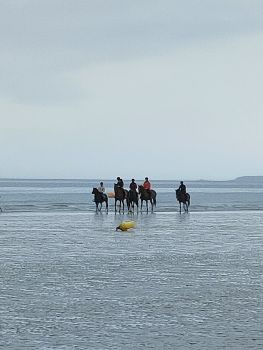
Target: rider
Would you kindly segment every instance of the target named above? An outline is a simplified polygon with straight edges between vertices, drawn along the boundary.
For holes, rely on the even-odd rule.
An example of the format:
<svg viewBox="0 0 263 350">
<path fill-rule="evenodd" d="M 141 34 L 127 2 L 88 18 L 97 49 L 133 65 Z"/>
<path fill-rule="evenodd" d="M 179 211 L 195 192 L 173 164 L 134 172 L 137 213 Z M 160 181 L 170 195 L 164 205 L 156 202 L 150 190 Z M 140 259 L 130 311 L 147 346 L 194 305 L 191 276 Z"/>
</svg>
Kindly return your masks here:
<svg viewBox="0 0 263 350">
<path fill-rule="evenodd" d="M 123 188 L 124 186 L 123 180 L 119 177 L 117 177 L 117 186 Z"/>
<path fill-rule="evenodd" d="M 151 196 L 151 183 L 149 181 L 148 177 L 145 177 L 145 180 L 143 184 L 143 188 L 148 192 L 149 196 Z"/>
<path fill-rule="evenodd" d="M 180 185 L 178 189 L 182 194 L 186 194 L 186 187 L 183 182 L 184 181 L 180 181 Z"/>
<path fill-rule="evenodd" d="M 132 179 L 130 184 L 129 186 L 130 190 L 134 192 L 136 195 L 137 198 L 138 196 L 137 187 L 138 189 L 138 187 L 135 181 L 135 179 Z"/>
<path fill-rule="evenodd" d="M 99 188 L 97 188 L 99 192 L 101 195 L 102 199 L 104 199 L 105 195 L 105 188 L 103 182 L 100 182 L 100 186 L 97 187 Z"/>
<path fill-rule="evenodd" d="M 180 199 L 185 200 L 186 198 L 186 187 L 183 182 L 184 181 L 180 181 L 180 184 L 177 190 L 176 191 L 176 196 L 177 200 L 181 201 L 180 200 Z"/>
<path fill-rule="evenodd" d="M 117 187 L 118 187 L 122 189 L 124 194 L 124 199 L 125 197 L 125 191 L 123 187 L 124 187 L 124 183 L 123 180 L 119 177 L 117 177 L 117 182 L 114 186 L 114 191 L 116 186 Z"/>
<path fill-rule="evenodd" d="M 137 185 L 134 178 L 133 180 L 132 178 L 130 185 L 129 186 L 130 190 L 137 192 Z"/>
</svg>

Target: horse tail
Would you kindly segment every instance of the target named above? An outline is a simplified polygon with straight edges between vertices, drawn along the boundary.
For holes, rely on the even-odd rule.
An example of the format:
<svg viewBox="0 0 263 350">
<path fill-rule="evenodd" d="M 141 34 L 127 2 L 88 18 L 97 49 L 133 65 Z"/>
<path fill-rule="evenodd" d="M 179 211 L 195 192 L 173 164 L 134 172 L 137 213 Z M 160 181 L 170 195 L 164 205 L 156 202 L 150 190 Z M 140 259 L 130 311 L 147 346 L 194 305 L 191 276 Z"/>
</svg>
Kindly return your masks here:
<svg viewBox="0 0 263 350">
<path fill-rule="evenodd" d="M 156 206 L 156 193 L 154 190 L 152 197 L 154 206 Z"/>
</svg>

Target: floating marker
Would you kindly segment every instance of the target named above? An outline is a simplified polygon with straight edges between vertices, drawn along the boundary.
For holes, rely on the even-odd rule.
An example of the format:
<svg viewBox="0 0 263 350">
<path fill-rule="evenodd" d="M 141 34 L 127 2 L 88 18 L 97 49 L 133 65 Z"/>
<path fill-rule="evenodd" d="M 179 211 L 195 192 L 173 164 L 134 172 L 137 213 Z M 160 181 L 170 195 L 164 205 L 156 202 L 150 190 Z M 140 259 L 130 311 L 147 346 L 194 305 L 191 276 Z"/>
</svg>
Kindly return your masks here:
<svg viewBox="0 0 263 350">
<path fill-rule="evenodd" d="M 123 221 L 117 228 L 116 226 L 116 231 L 119 230 L 123 231 L 127 231 L 128 229 L 133 228 L 137 225 L 136 224 L 134 221 Z"/>
</svg>

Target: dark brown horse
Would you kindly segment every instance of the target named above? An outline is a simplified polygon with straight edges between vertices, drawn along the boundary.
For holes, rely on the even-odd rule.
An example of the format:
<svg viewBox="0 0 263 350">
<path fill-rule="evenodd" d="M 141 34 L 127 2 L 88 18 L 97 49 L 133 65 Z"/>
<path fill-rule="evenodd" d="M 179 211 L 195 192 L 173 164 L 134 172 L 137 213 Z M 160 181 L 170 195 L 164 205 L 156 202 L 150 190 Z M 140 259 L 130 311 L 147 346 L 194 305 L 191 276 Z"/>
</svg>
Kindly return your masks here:
<svg viewBox="0 0 263 350">
<path fill-rule="evenodd" d="M 137 210 L 138 213 L 138 205 L 139 207 L 138 200 L 138 192 L 135 190 L 129 190 L 128 195 L 128 211 L 130 212 L 134 212 L 134 207 L 136 204 Z"/>
<path fill-rule="evenodd" d="M 128 191 L 124 189 L 121 187 L 117 186 L 117 184 L 114 185 L 115 201 L 115 212 L 117 212 L 117 202 L 119 202 L 119 213 L 122 210 L 124 213 L 124 202 L 126 199 L 126 202 L 129 209 L 129 204 Z"/>
<path fill-rule="evenodd" d="M 92 194 L 94 194 L 94 201 L 96 205 L 96 211 L 101 211 L 102 207 L 102 203 L 105 202 L 106 204 L 106 211 L 108 211 L 108 198 L 106 194 L 101 194 L 103 193 L 99 192 L 97 188 L 93 188 Z"/>
<path fill-rule="evenodd" d="M 139 188 L 139 192 L 141 203 L 141 210 L 142 212 L 143 201 L 147 202 L 146 203 L 146 209 L 148 213 L 148 201 L 150 201 L 151 205 L 151 210 L 153 213 L 153 206 L 156 206 L 156 195 L 157 197 L 156 191 L 152 190 L 147 190 L 141 185 L 137 188 Z"/>
<path fill-rule="evenodd" d="M 183 205 L 184 211 L 187 212 L 190 205 L 190 194 L 188 193 L 181 192 L 178 188 L 176 191 L 176 198 L 180 205 L 180 214 L 182 210 L 182 203 Z"/>
</svg>

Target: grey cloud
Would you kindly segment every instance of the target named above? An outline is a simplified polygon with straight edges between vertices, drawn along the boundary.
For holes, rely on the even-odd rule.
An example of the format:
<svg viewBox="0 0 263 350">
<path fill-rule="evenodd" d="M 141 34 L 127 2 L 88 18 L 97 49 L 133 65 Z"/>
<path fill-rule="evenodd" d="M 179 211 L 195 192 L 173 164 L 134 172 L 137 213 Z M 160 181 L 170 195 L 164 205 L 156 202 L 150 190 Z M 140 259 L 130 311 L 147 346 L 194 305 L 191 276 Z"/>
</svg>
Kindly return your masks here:
<svg viewBox="0 0 263 350">
<path fill-rule="evenodd" d="M 175 50 L 182 45 L 188 45 L 195 41 L 206 40 L 214 40 L 224 36 L 239 35 L 253 31 L 263 31 L 263 3 L 259 0 L 205 0 L 201 1 L 151 0 L 136 0 L 132 1 L 114 0 L 47 0 L 43 1 L 29 0 L 10 1 L 1 1 L 0 26 L 0 63 L 4 72 L 0 84 L 1 95 L 23 100 L 28 99 L 34 101 L 41 99 L 55 100 L 71 98 L 75 98 L 82 92 L 75 86 L 71 86 L 64 75 L 69 71 L 86 66 L 94 62 L 118 60 L 165 54 Z"/>
<path fill-rule="evenodd" d="M 37 51 L 44 48 L 56 52 L 60 50 L 75 50 L 85 53 L 88 58 L 108 52 L 118 57 L 122 49 L 131 52 L 135 49 L 139 49 L 157 47 L 161 48 L 182 41 L 192 40 L 197 37 L 207 37 L 221 35 L 227 35 L 263 29 L 262 17 L 263 13 L 263 5 L 261 1 L 220 0 L 186 1 L 142 1 L 104 0 L 88 1 L 56 0 L 34 1 L 22 1 L 23 6 L 14 6 L 20 2 L 4 2 L 0 13 L 1 40 L 10 50 L 22 50 L 33 49 Z"/>
</svg>

